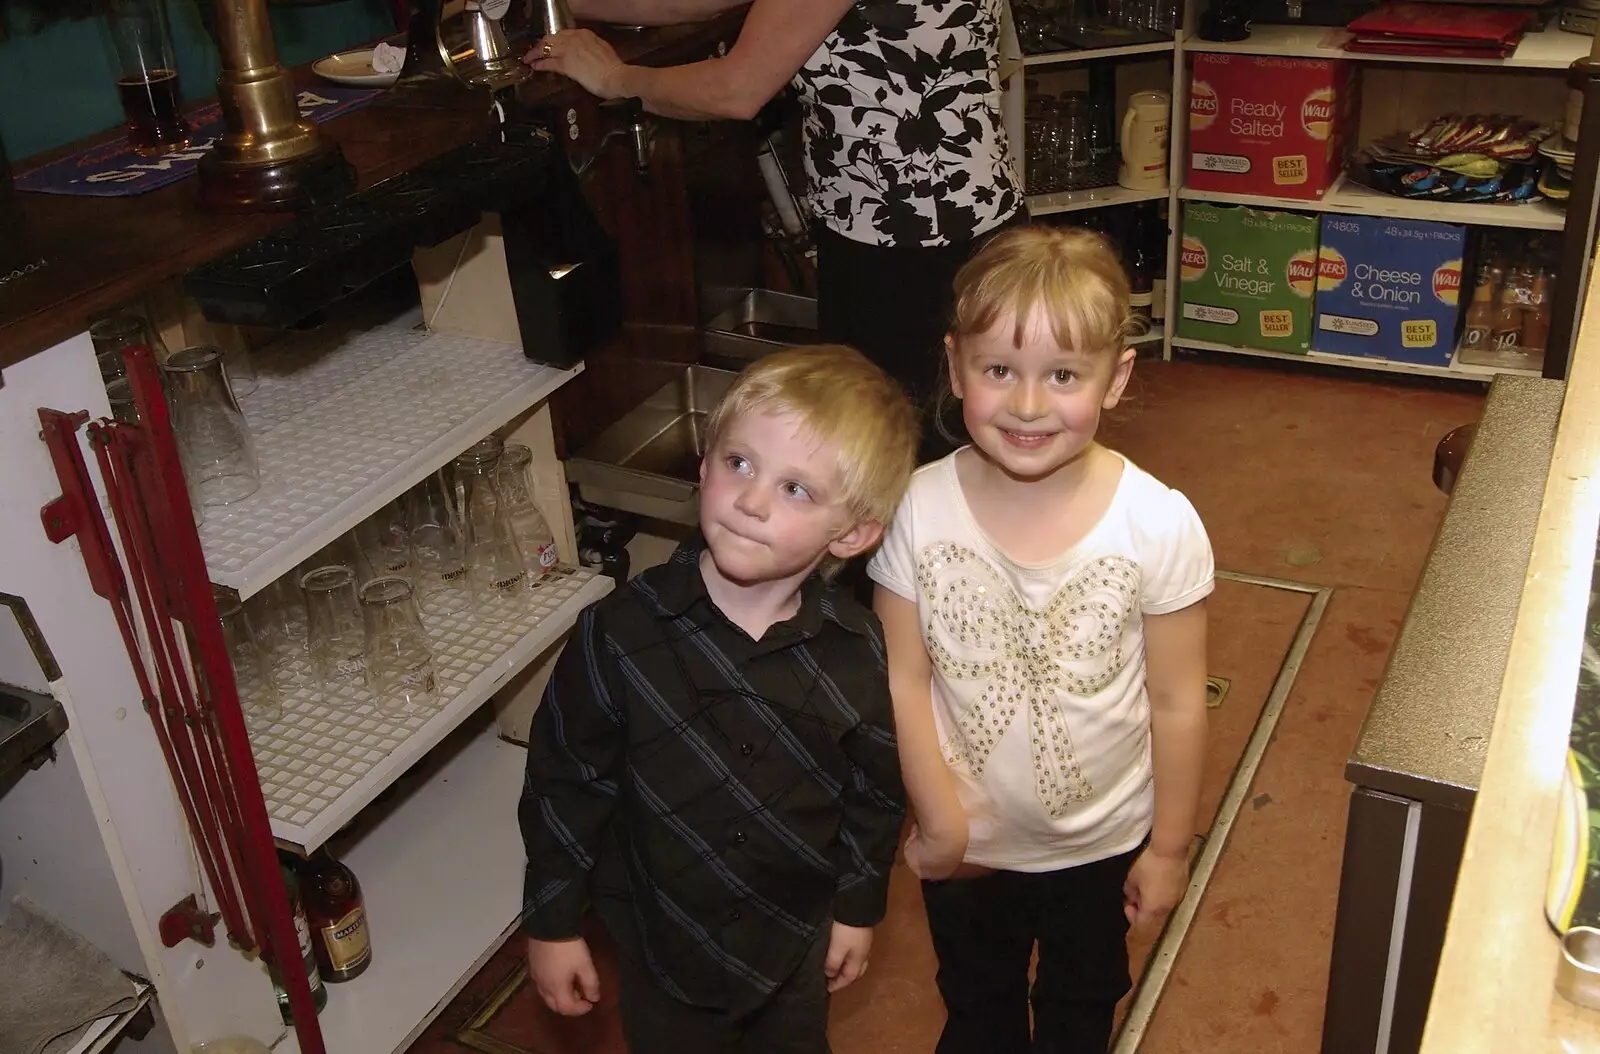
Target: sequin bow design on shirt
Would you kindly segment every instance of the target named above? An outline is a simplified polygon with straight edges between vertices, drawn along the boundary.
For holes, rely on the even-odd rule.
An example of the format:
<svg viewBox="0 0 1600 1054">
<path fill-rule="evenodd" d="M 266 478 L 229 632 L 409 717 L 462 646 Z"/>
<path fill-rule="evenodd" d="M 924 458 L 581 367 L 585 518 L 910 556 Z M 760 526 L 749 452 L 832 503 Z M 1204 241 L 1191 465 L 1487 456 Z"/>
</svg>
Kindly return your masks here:
<svg viewBox="0 0 1600 1054">
<path fill-rule="evenodd" d="M 926 547 L 918 558 L 918 582 L 927 603 L 924 633 L 933 667 L 950 682 L 981 682 L 981 688 L 957 688 L 962 699 L 972 699 L 943 748 L 948 764 L 966 765 L 973 779 L 981 779 L 988 759 L 1021 708 L 1028 712 L 1037 796 L 1053 818 L 1063 815 L 1072 804 L 1090 799 L 1095 791 L 1081 771 L 1059 694 L 1090 698 L 1114 682 L 1129 660 L 1122 647 L 1125 627 L 1139 595 L 1140 572 L 1136 562 L 1121 556 L 1102 556 L 1073 571 L 1041 611 L 1031 608 L 984 557 L 963 546 L 943 541 Z"/>
</svg>

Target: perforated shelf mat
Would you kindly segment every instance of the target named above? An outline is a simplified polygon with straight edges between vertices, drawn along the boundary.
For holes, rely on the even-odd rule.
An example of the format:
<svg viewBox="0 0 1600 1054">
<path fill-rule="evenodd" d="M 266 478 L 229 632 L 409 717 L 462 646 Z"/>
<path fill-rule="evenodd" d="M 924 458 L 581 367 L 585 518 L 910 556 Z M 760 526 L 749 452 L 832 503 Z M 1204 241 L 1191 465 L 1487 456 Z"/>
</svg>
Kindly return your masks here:
<svg viewBox="0 0 1600 1054">
<path fill-rule="evenodd" d="M 275 838 L 309 852 L 328 839 L 488 699 L 506 680 L 532 662 L 573 625 L 583 607 L 610 592 L 612 580 L 584 569 L 561 568 L 529 592 L 526 614 L 504 623 L 505 609 L 500 607 L 452 616 L 423 615 L 433 645 L 439 704 L 435 711 L 393 718 L 378 709 L 369 690 L 338 687 L 328 695 L 311 674 L 308 659 L 300 659 L 278 682 L 283 714 L 271 727 L 251 732 L 251 742 Z"/>
<path fill-rule="evenodd" d="M 418 330 L 396 323 L 350 335 L 311 334 L 254 357 L 260 387 L 240 400 L 254 443 L 263 481 L 255 495 L 228 507 L 207 507 L 199 532 L 210 578 L 249 597 L 501 425 L 546 398 L 581 369 L 557 370 L 527 361 L 520 346 Z"/>
</svg>

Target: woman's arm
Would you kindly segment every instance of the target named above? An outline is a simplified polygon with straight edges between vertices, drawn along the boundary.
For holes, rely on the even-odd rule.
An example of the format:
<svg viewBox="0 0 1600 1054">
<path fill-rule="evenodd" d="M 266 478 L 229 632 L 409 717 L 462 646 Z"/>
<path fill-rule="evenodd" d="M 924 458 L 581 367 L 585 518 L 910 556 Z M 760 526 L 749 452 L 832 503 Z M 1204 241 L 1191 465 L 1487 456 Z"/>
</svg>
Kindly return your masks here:
<svg viewBox="0 0 1600 1054">
<path fill-rule="evenodd" d="M 569 7 L 574 16 L 582 20 L 633 25 L 661 26 L 702 21 L 748 2 L 748 0 L 569 0 Z"/>
<path fill-rule="evenodd" d="M 569 30 L 544 39 L 527 57 L 534 69 L 565 74 L 602 99 L 640 98 L 648 111 L 668 117 L 687 120 L 750 119 L 787 84 L 838 23 L 855 0 L 753 0 L 738 39 L 726 56 L 663 69 L 623 64 L 612 48 L 588 30 Z M 709 3 L 713 0 L 685 0 L 689 3 Z"/>
<path fill-rule="evenodd" d="M 961 864 L 968 842 L 968 822 L 957 793 L 955 780 L 943 758 L 934 719 L 931 692 L 932 668 L 914 604 L 880 586 L 875 589 L 874 608 L 883 625 L 903 782 L 918 826 L 922 878 L 945 878 Z"/>
</svg>

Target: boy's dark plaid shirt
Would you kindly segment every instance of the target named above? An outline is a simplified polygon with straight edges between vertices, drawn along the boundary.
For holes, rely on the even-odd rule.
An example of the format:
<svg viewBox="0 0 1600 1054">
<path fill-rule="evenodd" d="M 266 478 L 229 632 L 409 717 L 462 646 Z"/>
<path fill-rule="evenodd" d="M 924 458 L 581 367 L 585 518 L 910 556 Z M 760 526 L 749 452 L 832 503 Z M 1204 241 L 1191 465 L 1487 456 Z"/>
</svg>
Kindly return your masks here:
<svg viewBox="0 0 1600 1054">
<path fill-rule="evenodd" d="M 627 957 L 684 1003 L 738 1010 L 757 1005 L 787 978 L 832 920 L 866 928 L 881 920 L 905 807 L 879 622 L 853 599 L 813 578 L 804 585 L 800 612 L 754 642 L 713 607 L 697 565 L 704 542 L 697 539 L 584 612 L 554 672 L 531 731 L 527 778 L 518 813 L 527 850 L 523 932 L 541 939 L 575 938 L 591 902 Z"/>
</svg>

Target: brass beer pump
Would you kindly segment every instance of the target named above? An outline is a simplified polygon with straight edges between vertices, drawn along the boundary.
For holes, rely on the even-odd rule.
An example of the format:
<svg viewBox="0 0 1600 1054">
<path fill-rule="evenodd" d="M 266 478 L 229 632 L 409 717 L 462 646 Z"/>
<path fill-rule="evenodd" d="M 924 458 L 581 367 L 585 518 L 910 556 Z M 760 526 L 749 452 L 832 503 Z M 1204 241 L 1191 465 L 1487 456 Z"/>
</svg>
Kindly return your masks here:
<svg viewBox="0 0 1600 1054">
<path fill-rule="evenodd" d="M 200 163 L 200 195 L 203 208 L 226 212 L 280 211 L 339 199 L 354 190 L 355 174 L 337 144 L 323 138 L 314 123 L 300 116 L 292 77 L 279 61 L 265 0 L 216 0 L 215 28 L 221 63 L 216 89 L 226 131 Z"/>
</svg>

